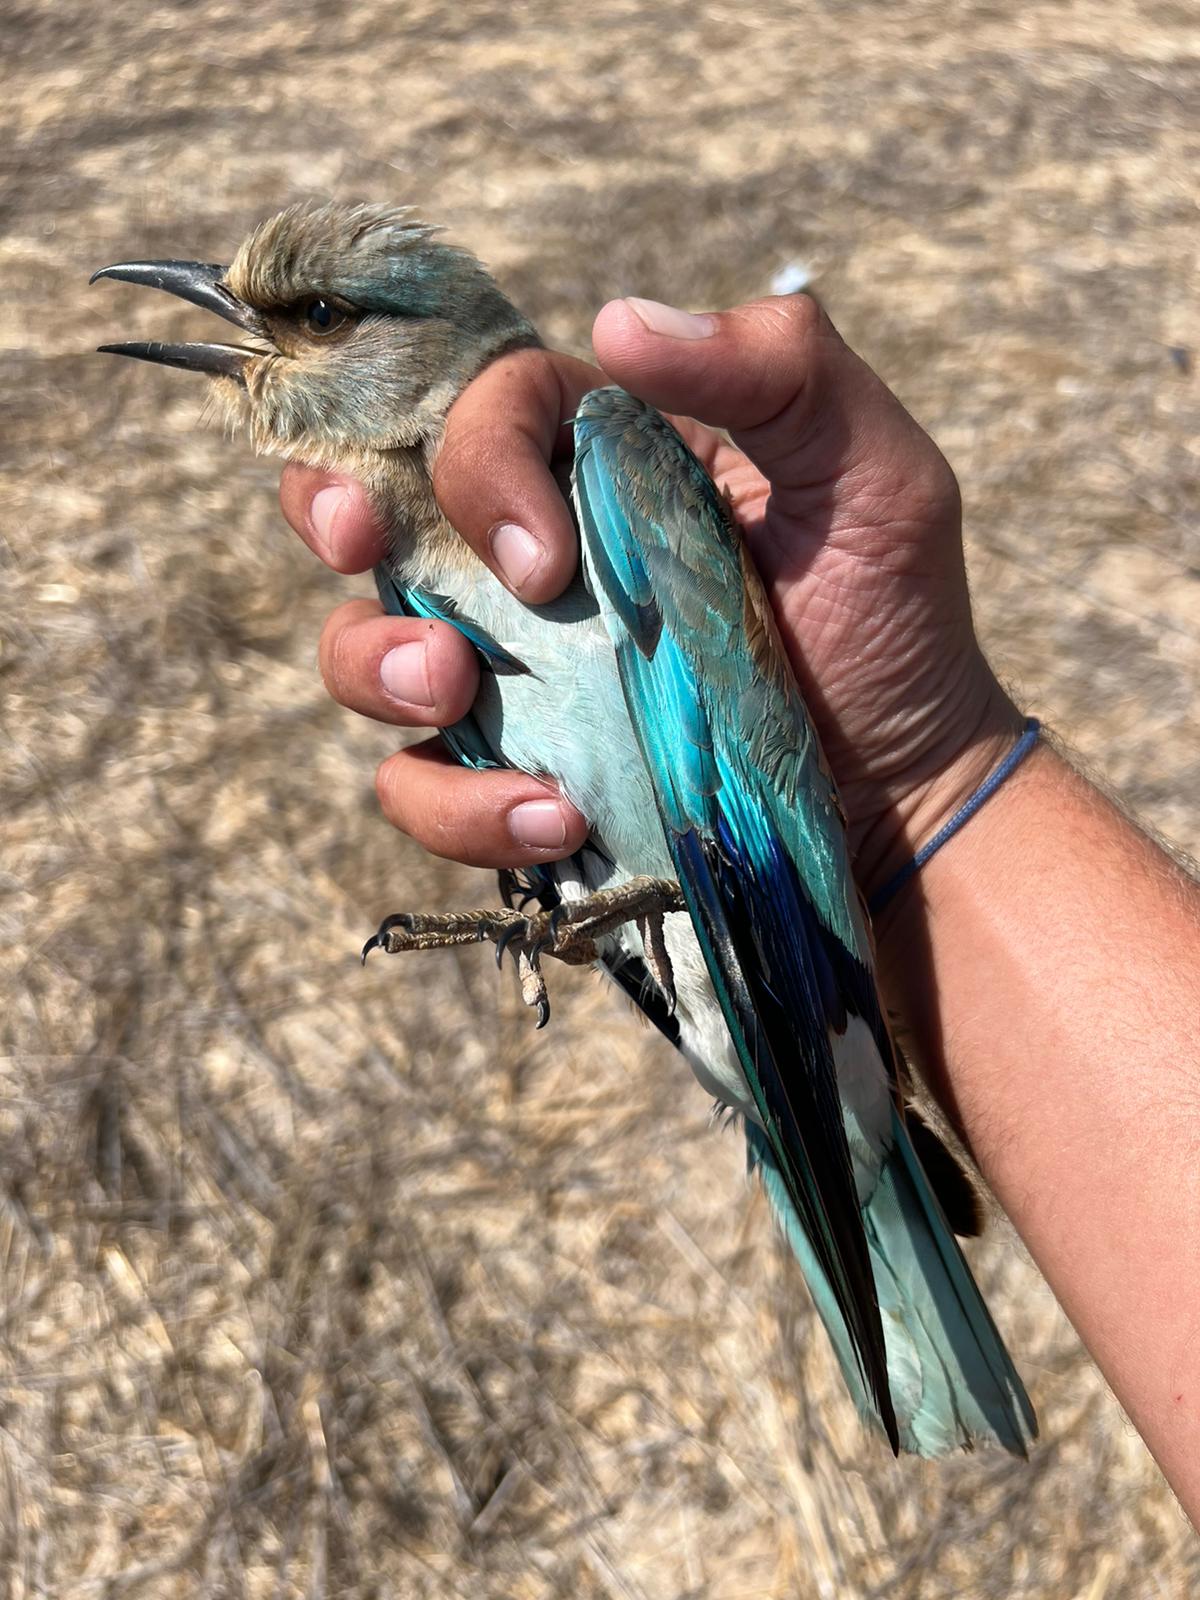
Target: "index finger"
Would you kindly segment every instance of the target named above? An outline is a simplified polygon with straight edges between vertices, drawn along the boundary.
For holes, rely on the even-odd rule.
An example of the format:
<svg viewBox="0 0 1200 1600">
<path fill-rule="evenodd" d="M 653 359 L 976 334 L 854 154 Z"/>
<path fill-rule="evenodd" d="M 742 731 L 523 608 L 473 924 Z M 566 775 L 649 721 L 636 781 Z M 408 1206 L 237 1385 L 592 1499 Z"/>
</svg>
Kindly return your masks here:
<svg viewBox="0 0 1200 1600">
<path fill-rule="evenodd" d="M 505 585 L 522 599 L 537 605 L 554 598 L 568 585 L 577 565 L 577 539 L 570 511 L 550 463 L 569 457 L 572 443 L 569 425 L 582 395 L 606 380 L 596 369 L 577 359 L 545 350 L 521 350 L 500 358 L 476 377 L 451 407 L 433 473 L 435 497 L 448 520 Z"/>
</svg>

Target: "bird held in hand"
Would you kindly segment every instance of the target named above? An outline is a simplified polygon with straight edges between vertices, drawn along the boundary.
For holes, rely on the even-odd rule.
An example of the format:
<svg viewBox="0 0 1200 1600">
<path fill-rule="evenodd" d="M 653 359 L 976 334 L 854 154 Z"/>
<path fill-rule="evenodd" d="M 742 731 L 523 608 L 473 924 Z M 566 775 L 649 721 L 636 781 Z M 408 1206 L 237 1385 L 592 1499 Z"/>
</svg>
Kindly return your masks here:
<svg viewBox="0 0 1200 1600">
<path fill-rule="evenodd" d="M 475 375 L 501 354 L 541 342 L 476 259 L 402 211 L 375 205 L 294 206 L 256 228 L 227 268 L 191 262 L 127 262 L 95 274 L 164 289 L 216 312 L 251 336 L 248 345 L 127 343 L 103 349 L 210 374 L 231 420 L 247 428 L 256 449 L 359 476 L 389 528 L 390 554 L 375 576 L 386 610 L 450 621 L 475 645 L 485 671 L 472 713 L 443 734 L 452 752 L 469 766 L 508 766 L 549 776 L 590 821 L 590 841 L 568 861 L 532 869 L 495 912 L 390 917 L 370 944 L 398 951 L 490 938 L 516 955 L 526 999 L 548 1014 L 541 957 L 598 961 L 682 1052 L 705 1089 L 745 1120 L 749 1155 L 806 1278 L 860 1412 L 881 1427 L 893 1447 L 930 1456 L 989 1442 L 1023 1455 L 1037 1430 L 1031 1406 L 953 1235 L 974 1230 L 975 1198 L 965 1173 L 906 1102 L 904 1073 L 875 986 L 871 938 L 851 869 L 837 797 L 759 582 L 720 493 L 675 429 L 653 409 L 613 387 L 586 394 L 575 418 L 574 502 L 581 535 L 582 571 L 559 600 L 530 607 L 505 590 L 440 515 L 430 477 L 448 408 Z M 528 915 L 511 902 L 517 887 L 541 907 Z"/>
</svg>

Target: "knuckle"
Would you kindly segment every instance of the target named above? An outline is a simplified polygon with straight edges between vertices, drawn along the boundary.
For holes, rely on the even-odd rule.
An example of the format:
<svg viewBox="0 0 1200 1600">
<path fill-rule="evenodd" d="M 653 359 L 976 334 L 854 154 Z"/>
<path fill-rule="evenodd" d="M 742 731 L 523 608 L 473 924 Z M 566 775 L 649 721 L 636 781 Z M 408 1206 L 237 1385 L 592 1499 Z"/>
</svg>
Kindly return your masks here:
<svg viewBox="0 0 1200 1600">
<path fill-rule="evenodd" d="M 550 351 L 538 349 L 519 352 L 514 358 L 513 373 L 508 394 L 510 404 L 523 407 L 533 416 L 557 419 L 563 403 L 563 376 Z"/>
<path fill-rule="evenodd" d="M 490 365 L 474 382 L 473 388 L 481 404 L 485 404 L 491 413 L 500 407 L 500 414 L 519 415 L 527 411 L 538 412 L 556 409 L 559 400 L 560 384 L 557 366 L 551 352 L 541 348 L 529 348 L 511 352 Z"/>
<path fill-rule="evenodd" d="M 463 808 L 460 797 L 447 792 L 448 786 L 434 782 L 424 797 L 419 827 L 412 830 L 427 850 L 441 858 L 469 862 L 475 859 L 464 842 L 469 839 L 475 846 L 480 843 L 479 830 L 464 828 Z"/>
<path fill-rule="evenodd" d="M 430 682 L 440 713 L 449 720 L 456 720 L 469 709 L 477 693 L 479 674 L 473 648 L 458 630 L 448 625 L 439 625 L 429 631 L 426 656 Z"/>
<path fill-rule="evenodd" d="M 336 611 L 326 620 L 321 633 L 318 648 L 318 665 L 326 689 L 335 699 L 339 697 L 346 677 L 347 637 L 350 630 L 344 618 Z"/>
<path fill-rule="evenodd" d="M 957 476 L 946 459 L 931 441 L 928 454 L 923 454 L 921 467 L 915 475 L 915 488 L 929 509 L 930 520 L 957 526 L 962 516 L 962 495 Z"/>
<path fill-rule="evenodd" d="M 441 858 L 461 861 L 470 859 L 464 850 L 464 837 L 474 837 L 463 826 L 462 806 L 447 773 L 437 768 L 424 769 L 426 764 L 415 760 L 409 752 L 401 751 L 382 762 L 376 773 L 376 794 L 385 817 L 398 831 L 418 842 L 426 851 Z"/>
<path fill-rule="evenodd" d="M 450 410 L 442 443 L 432 466 L 433 488 L 439 504 L 471 524 L 489 525 L 489 518 L 478 511 L 479 504 L 490 504 L 496 499 L 495 484 L 503 481 L 506 465 L 557 422 L 562 398 L 560 376 L 550 351 L 527 348 L 499 358 L 474 379 Z"/>
<path fill-rule="evenodd" d="M 817 299 L 807 292 L 801 291 L 791 296 L 788 303 L 793 337 L 804 339 L 812 338 L 827 332 L 830 326 L 825 312 Z"/>
<path fill-rule="evenodd" d="M 383 761 L 376 770 L 375 779 L 376 797 L 385 817 L 389 823 L 403 833 L 408 832 L 400 800 L 401 788 L 399 768 L 403 759 L 399 756 L 392 756 Z"/>
<path fill-rule="evenodd" d="M 454 430 L 448 426 L 433 463 L 432 478 L 435 495 L 441 504 L 443 494 L 448 486 L 452 488 L 465 469 L 469 472 L 471 460 L 476 452 L 477 438 L 471 430 L 462 426 Z"/>
<path fill-rule="evenodd" d="M 741 433 L 749 441 L 746 447 L 764 469 L 774 466 L 781 451 L 793 452 L 802 441 L 811 445 L 828 424 L 824 411 L 817 401 L 827 364 L 826 340 L 837 337 L 821 306 L 806 293 L 757 301 L 748 307 L 751 329 L 749 349 L 758 348 L 753 373 L 742 373 L 752 381 L 742 394 L 745 410 Z"/>
<path fill-rule="evenodd" d="M 802 291 L 787 296 L 777 297 L 757 302 L 754 308 L 757 323 L 770 338 L 783 340 L 792 345 L 806 345 L 828 329 L 828 320 L 818 301 L 810 294 Z"/>
<path fill-rule="evenodd" d="M 432 483 L 436 501 L 458 530 L 465 533 L 487 519 L 486 506 L 491 497 L 495 460 L 503 458 L 503 452 L 494 446 L 499 424 L 490 422 L 462 424 L 456 429 L 448 429 L 433 464 Z"/>
</svg>

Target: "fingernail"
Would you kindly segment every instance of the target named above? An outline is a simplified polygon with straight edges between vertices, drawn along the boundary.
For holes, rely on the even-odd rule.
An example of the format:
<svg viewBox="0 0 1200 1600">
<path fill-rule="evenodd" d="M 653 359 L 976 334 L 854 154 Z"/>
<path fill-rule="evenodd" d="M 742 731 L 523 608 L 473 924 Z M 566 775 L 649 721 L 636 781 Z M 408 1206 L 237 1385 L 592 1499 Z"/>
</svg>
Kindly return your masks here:
<svg viewBox="0 0 1200 1600">
<path fill-rule="evenodd" d="M 493 558 L 511 587 L 519 591 L 543 559 L 543 546 L 529 531 L 517 524 L 505 522 L 493 528 L 488 538 Z"/>
<path fill-rule="evenodd" d="M 427 707 L 433 705 L 433 696 L 430 687 L 425 643 L 417 641 L 395 646 L 383 656 L 379 666 L 379 675 L 385 691 L 393 697 L 415 706 Z"/>
<path fill-rule="evenodd" d="M 310 503 L 309 512 L 310 526 L 324 554 L 328 557 L 332 552 L 332 531 L 334 522 L 346 498 L 346 489 L 340 485 L 330 485 L 317 492 Z"/>
<path fill-rule="evenodd" d="M 709 337 L 715 332 L 716 322 L 713 316 L 693 314 L 660 302 L 636 297 L 626 297 L 625 303 L 649 331 L 674 338 L 693 340 Z"/>
<path fill-rule="evenodd" d="M 556 800 L 547 799 L 522 803 L 511 811 L 508 818 L 510 833 L 517 844 L 537 848 L 558 848 L 565 842 L 566 824 L 560 804 Z"/>
</svg>

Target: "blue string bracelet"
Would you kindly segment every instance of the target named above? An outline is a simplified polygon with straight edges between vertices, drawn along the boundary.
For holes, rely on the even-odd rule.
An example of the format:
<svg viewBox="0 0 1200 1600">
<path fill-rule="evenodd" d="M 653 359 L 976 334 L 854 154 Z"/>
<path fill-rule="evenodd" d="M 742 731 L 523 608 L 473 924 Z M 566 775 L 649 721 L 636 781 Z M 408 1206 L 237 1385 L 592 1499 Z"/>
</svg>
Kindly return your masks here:
<svg viewBox="0 0 1200 1600">
<path fill-rule="evenodd" d="M 975 792 L 932 838 L 879 890 L 868 900 L 868 908 L 872 916 L 877 915 L 946 842 L 968 822 L 1011 775 L 1032 750 L 1039 739 L 1040 725 L 1038 719 L 1031 717 L 1025 720 L 1023 733 L 1010 752 Z"/>
</svg>

